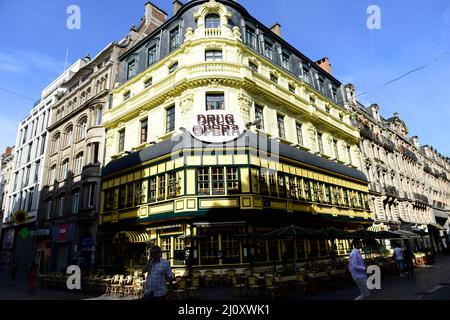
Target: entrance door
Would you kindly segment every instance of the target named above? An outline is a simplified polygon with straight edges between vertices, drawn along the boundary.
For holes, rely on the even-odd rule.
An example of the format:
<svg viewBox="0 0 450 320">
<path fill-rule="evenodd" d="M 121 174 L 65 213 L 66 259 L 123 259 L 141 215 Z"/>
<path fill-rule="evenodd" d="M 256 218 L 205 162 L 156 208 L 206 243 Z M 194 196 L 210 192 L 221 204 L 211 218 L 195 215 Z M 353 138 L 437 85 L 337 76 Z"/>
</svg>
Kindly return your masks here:
<svg viewBox="0 0 450 320">
<path fill-rule="evenodd" d="M 68 246 L 65 244 L 61 245 L 56 246 L 56 271 L 59 272 L 64 272 L 65 274 L 68 264 Z"/>
</svg>

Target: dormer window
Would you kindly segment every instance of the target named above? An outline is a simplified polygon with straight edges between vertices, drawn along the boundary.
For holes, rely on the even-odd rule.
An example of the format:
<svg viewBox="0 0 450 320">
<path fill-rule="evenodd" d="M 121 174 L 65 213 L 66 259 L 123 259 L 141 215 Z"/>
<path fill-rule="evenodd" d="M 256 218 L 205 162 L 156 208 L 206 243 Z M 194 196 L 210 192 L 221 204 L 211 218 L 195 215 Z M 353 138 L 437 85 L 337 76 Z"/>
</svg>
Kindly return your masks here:
<svg viewBox="0 0 450 320">
<path fill-rule="evenodd" d="M 264 53 L 265 57 L 271 60 L 273 60 L 273 44 L 271 42 L 267 41 L 265 41 L 264 44 Z"/>
<path fill-rule="evenodd" d="M 178 48 L 180 44 L 180 31 L 179 27 L 177 27 L 170 32 L 170 46 L 169 50 L 172 51 Z"/>
<path fill-rule="evenodd" d="M 216 14 L 210 14 L 205 17 L 205 28 L 208 29 L 216 29 L 220 27 L 220 16 Z"/>
<path fill-rule="evenodd" d="M 290 69 L 290 56 L 288 54 L 284 53 L 282 55 L 282 67 L 287 70 L 289 71 Z"/>
<path fill-rule="evenodd" d="M 135 76 L 136 75 L 137 67 L 136 60 L 134 59 L 128 63 L 127 70 L 127 79 L 129 79 Z"/>
</svg>

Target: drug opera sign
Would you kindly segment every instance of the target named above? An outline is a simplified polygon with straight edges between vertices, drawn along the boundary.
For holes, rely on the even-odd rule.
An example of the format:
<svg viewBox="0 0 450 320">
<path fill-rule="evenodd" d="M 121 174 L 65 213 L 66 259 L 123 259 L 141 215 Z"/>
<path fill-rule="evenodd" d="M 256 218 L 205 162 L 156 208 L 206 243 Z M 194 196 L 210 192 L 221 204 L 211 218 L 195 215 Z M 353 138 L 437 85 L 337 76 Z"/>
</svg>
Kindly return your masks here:
<svg viewBox="0 0 450 320">
<path fill-rule="evenodd" d="M 245 132 L 245 124 L 239 116 L 233 113 L 222 110 L 212 110 L 200 113 L 194 116 L 189 127 L 189 131 L 193 137 L 205 142 L 214 143 L 221 143 L 230 141 L 235 139 Z"/>
</svg>

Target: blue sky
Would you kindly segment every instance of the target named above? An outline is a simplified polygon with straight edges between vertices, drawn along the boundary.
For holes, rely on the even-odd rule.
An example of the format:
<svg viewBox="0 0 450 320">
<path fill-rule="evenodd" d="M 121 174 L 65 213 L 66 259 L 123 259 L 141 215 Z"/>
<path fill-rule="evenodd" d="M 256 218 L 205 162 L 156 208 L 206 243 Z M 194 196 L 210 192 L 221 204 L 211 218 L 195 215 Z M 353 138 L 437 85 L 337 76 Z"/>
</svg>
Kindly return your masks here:
<svg viewBox="0 0 450 320">
<path fill-rule="evenodd" d="M 330 58 L 335 76 L 343 83 L 353 82 L 359 93 L 368 92 L 359 98 L 364 104 L 379 103 L 383 117 L 389 117 L 396 111 L 407 124 L 411 135 L 418 135 L 422 144 L 431 144 L 443 154 L 450 156 L 450 144 L 447 134 L 450 115 L 450 2 L 446 0 L 419 1 L 415 2 L 403 0 L 322 0 L 320 4 L 316 1 L 292 0 L 239 0 L 257 19 L 269 26 L 278 21 L 282 24 L 282 34 L 285 39 L 313 60 L 326 56 Z M 122 38 L 133 24 L 137 25 L 144 13 L 145 0 L 118 1 L 56 0 L 0 0 L 0 88 L 14 91 L 35 100 L 39 97 L 41 90 L 51 82 L 63 71 L 66 52 L 69 48 L 69 64 L 89 52 L 93 56 L 110 42 Z M 0 152 L 8 145 L 14 145 L 18 123 L 26 117 L 34 102 L 0 90 Z M 70 30 L 66 28 L 66 8 L 73 3 L 81 7 L 81 30 Z M 381 10 L 381 30 L 369 30 L 366 25 L 368 5 L 378 5 Z M 409 71 L 428 64 L 429 66 L 387 86 L 383 84 Z M 153 0 L 157 4 L 171 14 L 172 0 Z"/>
</svg>

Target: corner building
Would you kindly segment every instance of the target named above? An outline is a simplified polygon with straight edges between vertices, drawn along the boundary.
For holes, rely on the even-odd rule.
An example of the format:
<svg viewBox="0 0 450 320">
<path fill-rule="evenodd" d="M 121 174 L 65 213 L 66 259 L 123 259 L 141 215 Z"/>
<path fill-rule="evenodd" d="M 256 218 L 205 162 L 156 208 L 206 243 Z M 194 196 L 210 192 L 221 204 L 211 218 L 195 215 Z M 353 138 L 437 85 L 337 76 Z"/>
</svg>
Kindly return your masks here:
<svg viewBox="0 0 450 320">
<path fill-rule="evenodd" d="M 184 5 L 175 2 L 174 16 L 121 56 L 118 82 L 113 93 L 112 107 L 103 114 L 106 133 L 106 165 L 102 172 L 102 196 L 98 238 L 101 267 L 106 270 L 140 267 L 145 261 L 149 243 L 161 245 L 164 257 L 176 268 L 225 268 L 253 263 L 263 266 L 294 257 L 294 246 L 287 241 L 274 241 L 261 238 L 261 234 L 292 224 L 319 229 L 333 226 L 347 230 L 355 230 L 373 224 L 367 202 L 368 180 L 360 170 L 359 133 L 351 124 L 350 113 L 343 107 L 344 90 L 340 82 L 331 75 L 331 67 L 326 57 L 315 63 L 281 38 L 281 27 L 277 24 L 270 29 L 265 27 L 235 1 L 206 1 L 191 1 Z M 244 133 L 231 143 L 209 143 L 195 139 L 186 131 L 197 114 L 219 110 L 235 114 L 248 126 Z M 298 260 L 305 260 L 306 256 L 316 259 L 329 258 L 332 254 L 330 241 L 304 241 L 298 238 Z M 346 255 L 350 249 L 347 242 L 338 242 L 338 255 Z"/>
</svg>

